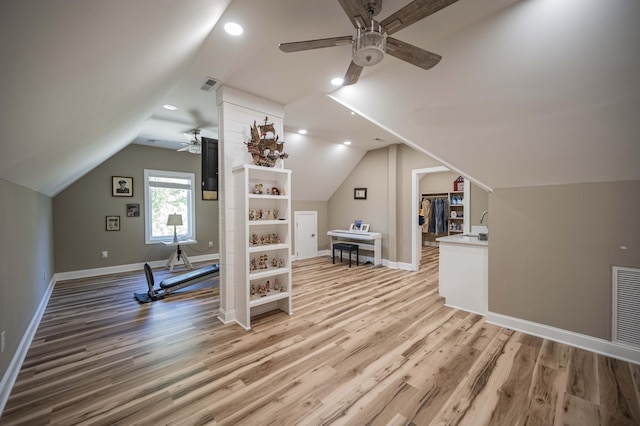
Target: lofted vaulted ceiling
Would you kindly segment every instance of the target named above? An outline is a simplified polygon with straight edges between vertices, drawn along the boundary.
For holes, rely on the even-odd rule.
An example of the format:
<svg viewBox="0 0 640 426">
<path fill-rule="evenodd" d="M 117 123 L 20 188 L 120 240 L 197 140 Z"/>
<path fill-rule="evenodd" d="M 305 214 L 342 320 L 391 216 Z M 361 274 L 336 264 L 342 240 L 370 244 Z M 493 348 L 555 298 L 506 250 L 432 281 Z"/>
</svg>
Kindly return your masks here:
<svg viewBox="0 0 640 426">
<path fill-rule="evenodd" d="M 200 90 L 208 78 L 285 105 L 285 130 L 308 129 L 306 137 L 287 135 L 294 142 L 297 159 L 291 163 L 307 199 L 326 200 L 339 183 L 334 176 L 347 173 L 364 151 L 403 141 L 431 155 L 487 188 L 640 179 L 640 122 L 635 118 L 640 108 L 640 2 L 626 0 L 461 0 L 393 36 L 443 56 L 443 60 L 427 72 L 388 55 L 381 64 L 365 69 L 358 84 L 335 90 L 328 80 L 344 74 L 351 59 L 349 46 L 286 54 L 279 51 L 278 43 L 354 34 L 354 30 L 337 0 L 135 0 L 31 0 L 3 3 L 0 18 L 1 130 L 0 178 L 53 196 L 131 142 L 178 148 L 185 132 L 200 127 L 203 135 L 217 137 L 216 92 Z M 384 0 L 379 20 L 407 4 L 410 0 Z M 227 35 L 222 27 L 228 20 L 240 23 L 246 31 L 240 38 Z M 333 167 L 307 168 L 303 157 L 315 158 L 335 159 Z M 161 108 L 167 103 L 180 107 L 174 113 Z M 352 147 L 335 148 L 348 138 Z"/>
</svg>

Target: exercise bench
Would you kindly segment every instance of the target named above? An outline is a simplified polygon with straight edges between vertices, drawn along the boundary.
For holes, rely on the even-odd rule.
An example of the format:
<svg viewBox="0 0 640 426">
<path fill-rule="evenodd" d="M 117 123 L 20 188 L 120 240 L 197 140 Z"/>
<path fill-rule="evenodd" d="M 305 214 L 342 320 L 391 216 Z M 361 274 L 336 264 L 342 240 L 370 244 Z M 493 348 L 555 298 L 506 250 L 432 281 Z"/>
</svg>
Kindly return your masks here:
<svg viewBox="0 0 640 426">
<path fill-rule="evenodd" d="M 332 248 L 333 262 L 331 263 L 335 264 L 335 258 L 336 250 L 340 250 L 340 261 L 342 264 L 343 251 L 349 251 L 349 267 L 351 267 L 351 256 L 352 252 L 356 251 L 356 266 L 359 266 L 359 247 L 357 244 L 339 243 L 334 243 Z"/>
<path fill-rule="evenodd" d="M 152 270 L 147 262 L 144 266 L 145 275 L 148 287 L 148 292 L 144 293 L 134 293 L 134 297 L 142 303 L 146 303 L 158 300 L 171 293 L 177 290 L 197 283 L 207 279 L 211 276 L 219 273 L 219 263 L 191 271 L 187 273 L 175 276 L 165 279 L 159 283 L 159 289 L 155 289 L 155 282 Z"/>
</svg>

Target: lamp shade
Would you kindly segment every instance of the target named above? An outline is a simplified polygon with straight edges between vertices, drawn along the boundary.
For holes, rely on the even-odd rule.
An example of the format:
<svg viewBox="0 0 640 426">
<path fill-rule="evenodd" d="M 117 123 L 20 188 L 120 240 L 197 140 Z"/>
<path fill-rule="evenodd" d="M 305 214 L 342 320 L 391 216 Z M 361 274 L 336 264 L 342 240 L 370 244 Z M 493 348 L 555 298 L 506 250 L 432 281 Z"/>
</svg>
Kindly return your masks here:
<svg viewBox="0 0 640 426">
<path fill-rule="evenodd" d="M 171 214 L 168 216 L 167 225 L 170 226 L 182 226 L 183 224 L 182 218 L 181 214 Z"/>
</svg>

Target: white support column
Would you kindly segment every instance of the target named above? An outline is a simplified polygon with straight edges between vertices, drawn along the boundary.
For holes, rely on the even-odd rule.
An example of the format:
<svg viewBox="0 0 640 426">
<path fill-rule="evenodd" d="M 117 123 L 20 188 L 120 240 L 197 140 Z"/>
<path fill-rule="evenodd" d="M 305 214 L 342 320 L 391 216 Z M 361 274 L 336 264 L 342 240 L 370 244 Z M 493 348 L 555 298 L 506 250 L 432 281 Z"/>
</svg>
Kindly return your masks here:
<svg viewBox="0 0 640 426">
<path fill-rule="evenodd" d="M 252 158 L 248 152 L 245 143 L 250 140 L 250 127 L 255 120 L 258 124 L 264 121 L 266 115 L 273 124 L 278 135 L 283 135 L 284 106 L 226 86 L 220 86 L 216 92 L 219 122 L 219 163 L 218 167 L 219 189 L 220 276 L 219 274 L 220 301 L 219 318 L 222 322 L 227 323 L 235 321 L 235 297 L 234 293 L 235 279 L 234 275 L 235 257 L 235 240 L 234 235 L 235 215 L 234 182 L 232 171 L 234 167 L 244 164 L 253 164 Z"/>
</svg>

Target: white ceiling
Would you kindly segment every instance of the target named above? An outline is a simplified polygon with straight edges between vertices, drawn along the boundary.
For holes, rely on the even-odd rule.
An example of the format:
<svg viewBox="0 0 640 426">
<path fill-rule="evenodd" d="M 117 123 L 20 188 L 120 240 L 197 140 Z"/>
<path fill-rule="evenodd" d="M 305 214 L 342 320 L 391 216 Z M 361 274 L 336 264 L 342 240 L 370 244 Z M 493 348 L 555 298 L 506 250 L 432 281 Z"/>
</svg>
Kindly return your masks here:
<svg viewBox="0 0 640 426">
<path fill-rule="evenodd" d="M 199 127 L 205 136 L 217 137 L 216 93 L 199 90 L 207 78 L 283 104 L 287 133 L 304 126 L 309 132 L 306 137 L 286 133 L 287 148 L 293 155 L 286 165 L 294 170 L 306 199 L 326 200 L 365 151 L 401 141 L 429 153 L 487 188 L 640 179 L 640 120 L 636 120 L 640 107 L 640 2 L 628 0 L 461 0 L 393 36 L 444 56 L 440 64 L 427 72 L 388 55 L 380 65 L 365 69 L 358 84 L 337 90 L 328 83 L 331 77 L 344 75 L 350 60 L 349 46 L 286 54 L 278 50 L 277 43 L 354 34 L 353 28 L 336 0 L 181 0 L 33 0 L 3 5 L 0 17 L 0 77 L 2 146 L 0 177 L 53 196 L 131 142 L 178 148 L 184 133 Z M 379 20 L 407 4 L 409 0 L 385 0 Z M 242 24 L 246 33 L 240 37 L 228 36 L 221 27 L 230 20 Z M 317 157 L 331 162 L 331 167 L 308 167 Z M 161 108 L 166 102 L 181 108 L 174 113 Z M 353 141 L 351 147 L 337 147 L 346 139 Z"/>
</svg>

